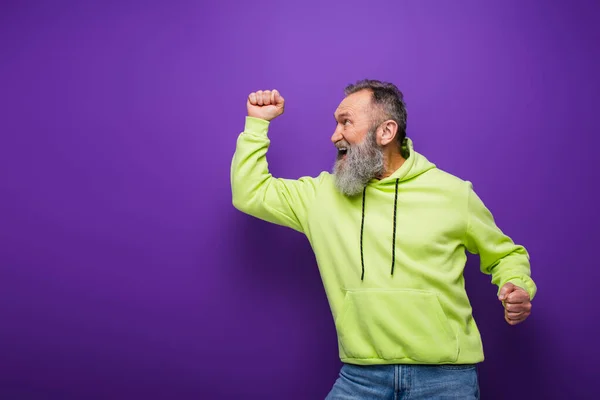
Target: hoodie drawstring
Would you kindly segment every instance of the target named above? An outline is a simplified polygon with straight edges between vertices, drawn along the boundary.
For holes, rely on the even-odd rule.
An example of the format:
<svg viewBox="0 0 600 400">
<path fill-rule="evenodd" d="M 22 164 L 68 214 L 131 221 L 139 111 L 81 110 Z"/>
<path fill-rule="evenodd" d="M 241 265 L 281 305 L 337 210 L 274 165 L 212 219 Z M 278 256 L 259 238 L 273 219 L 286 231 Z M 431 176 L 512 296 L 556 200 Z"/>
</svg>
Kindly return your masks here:
<svg viewBox="0 0 600 400">
<path fill-rule="evenodd" d="M 361 263 L 362 269 L 361 278 L 361 282 L 364 278 L 364 265 L 363 244 L 363 232 L 364 228 L 365 210 L 365 209 L 366 187 L 363 189 L 362 206 L 362 215 L 361 222 L 360 243 Z"/>
<path fill-rule="evenodd" d="M 395 256 L 396 226 L 397 204 L 398 191 L 399 179 L 396 179 L 395 188 L 394 206 L 393 219 L 393 228 L 392 251 L 392 257 L 391 276 L 394 272 L 395 260 Z M 365 270 L 364 263 L 363 240 L 365 213 L 366 187 L 363 189 L 362 204 L 361 229 L 360 234 L 360 244 L 361 264 L 362 270 L 361 277 L 361 281 L 364 280 L 364 274 Z"/>
<path fill-rule="evenodd" d="M 396 228 L 396 217 L 397 205 L 398 189 L 399 179 L 396 179 L 395 190 L 394 206 L 393 223 L 393 230 L 392 251 L 392 258 L 391 275 L 393 275 L 394 271 L 395 260 L 395 256 Z"/>
</svg>

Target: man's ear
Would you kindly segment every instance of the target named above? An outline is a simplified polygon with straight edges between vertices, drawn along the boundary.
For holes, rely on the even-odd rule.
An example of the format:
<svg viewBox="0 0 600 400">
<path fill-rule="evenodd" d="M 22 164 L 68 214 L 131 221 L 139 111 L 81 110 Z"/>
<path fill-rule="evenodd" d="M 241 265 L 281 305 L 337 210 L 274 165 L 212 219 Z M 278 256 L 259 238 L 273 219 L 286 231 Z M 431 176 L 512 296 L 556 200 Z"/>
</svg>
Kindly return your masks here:
<svg viewBox="0 0 600 400">
<path fill-rule="evenodd" d="M 382 146 L 384 146 L 395 140 L 396 135 L 398 131 L 398 125 L 395 121 L 391 120 L 387 120 L 380 125 L 379 144 Z"/>
</svg>

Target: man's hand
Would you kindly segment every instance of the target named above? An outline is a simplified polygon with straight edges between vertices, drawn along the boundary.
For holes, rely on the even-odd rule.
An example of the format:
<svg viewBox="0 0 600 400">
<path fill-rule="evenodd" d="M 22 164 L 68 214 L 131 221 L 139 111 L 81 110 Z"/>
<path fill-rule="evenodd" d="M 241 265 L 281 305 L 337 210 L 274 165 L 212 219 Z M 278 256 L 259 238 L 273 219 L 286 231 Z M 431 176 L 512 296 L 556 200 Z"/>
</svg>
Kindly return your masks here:
<svg viewBox="0 0 600 400">
<path fill-rule="evenodd" d="M 259 91 L 251 93 L 248 97 L 247 104 L 248 116 L 269 121 L 281 115 L 284 111 L 284 99 L 277 90 L 268 91 Z"/>
<path fill-rule="evenodd" d="M 503 303 L 505 310 L 505 320 L 511 325 L 515 325 L 521 323 L 530 315 L 532 307 L 529 294 L 524 289 L 509 282 L 504 285 L 501 289 L 498 298 Z"/>
</svg>

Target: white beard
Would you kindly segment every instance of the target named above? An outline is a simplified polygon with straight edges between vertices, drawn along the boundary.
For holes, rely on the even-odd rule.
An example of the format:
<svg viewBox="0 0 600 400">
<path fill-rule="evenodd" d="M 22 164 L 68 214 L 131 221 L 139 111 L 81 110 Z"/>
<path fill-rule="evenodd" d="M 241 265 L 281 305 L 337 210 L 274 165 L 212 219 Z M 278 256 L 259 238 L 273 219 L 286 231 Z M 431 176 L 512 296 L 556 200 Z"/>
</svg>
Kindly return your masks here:
<svg viewBox="0 0 600 400">
<path fill-rule="evenodd" d="M 381 176 L 384 172 L 384 158 L 382 148 L 376 143 L 375 130 L 371 130 L 360 144 L 350 146 L 344 141 L 347 152 L 344 158 L 338 158 L 334 165 L 333 172 L 337 189 L 346 196 L 355 196 L 361 193 L 371 179 Z"/>
</svg>

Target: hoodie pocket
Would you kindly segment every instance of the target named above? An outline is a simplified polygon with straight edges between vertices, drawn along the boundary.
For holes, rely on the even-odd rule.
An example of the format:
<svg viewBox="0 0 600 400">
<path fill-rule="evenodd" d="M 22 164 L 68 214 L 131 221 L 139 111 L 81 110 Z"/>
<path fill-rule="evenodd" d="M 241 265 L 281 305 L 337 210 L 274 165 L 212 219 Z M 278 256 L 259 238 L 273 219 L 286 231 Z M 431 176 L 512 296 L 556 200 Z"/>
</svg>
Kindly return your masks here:
<svg viewBox="0 0 600 400">
<path fill-rule="evenodd" d="M 373 358 L 393 360 L 408 359 L 423 363 L 434 363 L 455 362 L 458 357 L 458 341 L 446 315 L 443 310 L 436 294 L 432 292 L 416 290 L 392 290 L 369 289 L 347 291 L 340 320 L 337 324 L 338 336 L 343 351 L 347 358 L 360 359 L 369 359 Z"/>
</svg>

